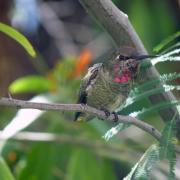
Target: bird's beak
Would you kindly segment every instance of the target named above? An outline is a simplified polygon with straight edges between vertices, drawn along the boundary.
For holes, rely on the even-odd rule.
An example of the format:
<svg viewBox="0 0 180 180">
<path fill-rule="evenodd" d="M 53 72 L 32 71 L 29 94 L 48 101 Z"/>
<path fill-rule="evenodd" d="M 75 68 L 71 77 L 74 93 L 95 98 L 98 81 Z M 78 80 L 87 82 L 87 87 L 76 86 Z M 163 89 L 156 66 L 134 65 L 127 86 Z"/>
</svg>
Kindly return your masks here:
<svg viewBox="0 0 180 180">
<path fill-rule="evenodd" d="M 130 57 L 132 58 L 140 61 L 143 60 L 150 58 L 155 58 L 160 56 L 157 55 L 139 55 L 135 56 Z"/>
<path fill-rule="evenodd" d="M 119 60 L 121 60 L 125 61 L 130 59 L 134 59 L 138 61 L 145 60 L 145 59 L 159 57 L 158 55 L 134 55 L 128 56 L 120 55 L 116 58 Z"/>
<path fill-rule="evenodd" d="M 138 55 L 140 56 L 136 56 L 135 58 L 137 61 L 141 61 L 140 65 L 141 63 L 141 68 L 145 68 L 143 69 L 148 68 L 152 66 L 151 62 L 146 59 L 150 58 L 153 59 L 151 58 L 156 58 L 160 56 L 158 55 Z"/>
</svg>

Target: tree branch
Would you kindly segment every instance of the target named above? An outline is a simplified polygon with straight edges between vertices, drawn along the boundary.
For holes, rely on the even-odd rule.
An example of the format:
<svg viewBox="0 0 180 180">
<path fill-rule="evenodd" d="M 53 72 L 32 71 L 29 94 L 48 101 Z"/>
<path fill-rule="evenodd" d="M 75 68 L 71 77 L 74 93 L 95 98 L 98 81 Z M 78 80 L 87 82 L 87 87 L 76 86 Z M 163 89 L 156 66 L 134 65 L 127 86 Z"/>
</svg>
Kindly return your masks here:
<svg viewBox="0 0 180 180">
<path fill-rule="evenodd" d="M 0 105 L 19 108 L 27 108 L 43 110 L 52 110 L 61 111 L 59 110 L 68 111 L 79 111 L 91 114 L 98 117 L 99 118 L 108 121 L 113 122 L 115 121 L 115 117 L 112 113 L 108 118 L 104 112 L 89 106 L 82 104 L 55 104 L 41 103 L 27 102 L 29 101 L 20 100 L 9 98 L 1 97 L 0 100 Z M 133 117 L 128 116 L 118 115 L 118 122 L 121 123 L 125 123 L 132 124 L 136 126 L 145 131 L 151 135 L 157 140 L 160 141 L 162 136 L 160 132 L 152 126 L 148 124 Z"/>
<path fill-rule="evenodd" d="M 112 38 L 118 47 L 123 46 L 130 46 L 135 48 L 138 54 L 146 54 L 147 52 L 144 47 L 140 39 L 128 19 L 128 16 L 116 7 L 111 0 L 80 0 L 80 1 L 89 14 L 105 29 Z M 175 99 L 174 95 L 170 92 L 165 92 L 167 93 L 158 94 L 150 96 L 149 98 L 152 104 L 156 104 L 162 101 L 171 101 L 175 100 Z M 177 112 L 177 109 L 174 107 L 169 107 L 169 108 L 159 111 L 159 113 L 162 118 L 165 122 L 171 120 Z M 153 77 L 159 77 L 159 74 L 153 65 L 152 67 L 147 69 L 145 73 L 145 77 L 147 80 Z M 176 116 L 177 126 L 177 136 L 179 140 L 180 138 L 180 116 Z"/>
</svg>

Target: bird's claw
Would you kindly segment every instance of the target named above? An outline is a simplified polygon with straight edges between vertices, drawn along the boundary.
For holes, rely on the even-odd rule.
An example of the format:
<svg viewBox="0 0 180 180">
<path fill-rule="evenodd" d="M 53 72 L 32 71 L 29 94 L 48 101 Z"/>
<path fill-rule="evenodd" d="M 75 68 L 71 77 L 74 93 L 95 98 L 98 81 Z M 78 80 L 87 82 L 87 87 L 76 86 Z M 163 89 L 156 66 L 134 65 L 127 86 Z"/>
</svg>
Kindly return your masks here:
<svg viewBox="0 0 180 180">
<path fill-rule="evenodd" d="M 102 108 L 101 109 L 105 114 L 107 119 L 111 114 L 107 109 L 103 108 Z M 113 116 L 114 114 L 114 119 L 113 120 L 114 122 L 118 122 L 118 114 L 116 112 L 112 112 Z"/>
<path fill-rule="evenodd" d="M 106 114 L 104 115 L 108 118 L 109 117 L 111 113 L 106 109 L 105 108 L 101 108 L 101 110 Z"/>
<path fill-rule="evenodd" d="M 118 114 L 116 112 L 112 112 L 113 116 L 114 114 L 114 119 L 113 120 L 115 123 L 118 122 Z"/>
</svg>

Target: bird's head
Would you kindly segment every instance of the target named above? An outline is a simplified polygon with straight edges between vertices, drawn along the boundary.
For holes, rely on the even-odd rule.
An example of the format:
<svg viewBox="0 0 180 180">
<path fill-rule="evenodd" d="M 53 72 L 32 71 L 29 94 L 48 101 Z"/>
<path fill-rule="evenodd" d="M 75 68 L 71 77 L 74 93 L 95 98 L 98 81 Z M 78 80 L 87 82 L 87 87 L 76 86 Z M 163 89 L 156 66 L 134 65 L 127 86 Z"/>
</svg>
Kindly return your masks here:
<svg viewBox="0 0 180 180">
<path fill-rule="evenodd" d="M 140 66 L 142 61 L 148 58 L 151 58 L 156 57 L 158 56 L 150 55 L 128 55 L 130 56 L 120 54 L 116 54 L 116 56 L 110 60 L 106 67 L 107 67 L 109 71 L 109 75 L 110 75 L 113 82 L 120 83 L 127 83 L 130 81 L 136 80 L 140 71 Z"/>
<path fill-rule="evenodd" d="M 145 55 L 137 55 L 137 53 L 135 51 L 135 49 L 127 47 L 123 47 L 125 48 L 121 48 L 117 53 L 113 54 L 109 60 L 108 61 L 107 66 L 110 72 L 109 74 L 111 77 L 112 81 L 116 82 L 117 83 L 128 83 L 128 82 L 136 79 L 140 70 L 140 61 L 155 56 Z M 134 54 L 136 53 L 136 55 Z"/>
<path fill-rule="evenodd" d="M 112 77 L 114 82 L 119 83 L 127 83 L 132 80 L 136 78 L 139 71 L 139 62 L 135 59 L 133 59 L 127 56 L 123 55 L 117 55 L 117 57 L 113 60 L 111 60 L 115 62 L 112 62 Z"/>
</svg>

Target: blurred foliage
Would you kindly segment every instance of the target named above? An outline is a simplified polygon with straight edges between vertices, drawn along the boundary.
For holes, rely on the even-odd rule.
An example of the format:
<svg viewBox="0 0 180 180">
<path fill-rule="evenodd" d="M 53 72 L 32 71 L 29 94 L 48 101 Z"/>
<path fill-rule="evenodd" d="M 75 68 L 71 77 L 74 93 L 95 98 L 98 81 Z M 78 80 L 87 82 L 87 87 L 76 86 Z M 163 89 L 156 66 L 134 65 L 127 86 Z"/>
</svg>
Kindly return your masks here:
<svg viewBox="0 0 180 180">
<path fill-rule="evenodd" d="M 179 100 L 172 102 L 160 102 L 157 106 L 152 106 L 146 98 L 151 94 L 169 91 L 173 89 L 178 89 L 179 72 L 176 73 L 172 68 L 170 73 L 163 74 L 157 79 L 153 79 L 136 87 L 132 92 L 126 104 L 118 110 L 120 114 L 130 114 L 147 120 L 161 130 L 164 126 L 162 144 L 154 144 L 154 139 L 144 132 L 136 128 L 123 124 L 109 124 L 98 120 L 97 118 L 85 124 L 80 124 L 72 123 L 74 112 L 43 112 L 29 124 L 24 128 L 20 128 L 24 134 L 12 135 L 9 139 L 1 140 L 0 145 L 1 154 L 0 165 L 0 179 L 5 180 L 17 179 L 38 180 L 42 179 L 49 180 L 62 179 L 73 180 L 89 180 L 93 179 L 104 180 L 108 179 L 113 180 L 118 179 L 122 179 L 127 176 L 127 179 L 146 179 L 149 174 L 154 179 L 159 179 L 158 173 L 162 176 L 167 177 L 170 173 L 170 178 L 174 179 L 174 166 L 176 161 L 174 154 L 173 140 L 175 132 L 173 119 L 169 124 L 163 124 L 158 119 L 157 111 L 163 108 L 179 105 Z M 59 58 L 52 68 L 44 74 L 23 76 L 16 80 L 10 85 L 9 89 L 11 94 L 28 93 L 32 93 L 37 97 L 42 95 L 50 102 L 72 103 L 76 102 L 80 81 L 95 56 L 88 47 L 80 51 L 78 55 L 70 56 L 66 56 Z M 117 5 L 127 13 L 144 44 L 150 52 L 156 44 L 169 35 L 177 31 L 176 21 L 174 16 L 170 16 L 173 12 L 168 5 L 169 1 L 156 1 L 140 0 L 131 1 L 113 0 Z M 173 40 L 179 38 L 179 31 L 162 43 L 156 49 L 162 55 L 160 59 L 154 59 L 155 63 L 167 61 L 171 59 L 178 60 L 180 54 L 174 53 L 173 58 L 169 56 L 165 59 L 165 55 L 179 49 L 178 43 L 173 43 L 169 48 L 169 44 Z M 90 30 L 86 27 L 87 33 L 83 34 L 79 29 L 83 29 L 82 24 L 77 24 L 78 30 L 71 28 L 74 34 L 76 34 L 75 45 L 82 47 L 83 42 L 87 42 L 83 39 L 91 39 L 90 31 L 96 36 L 102 32 L 95 24 Z M 7 132 L 7 126 L 18 120 L 19 114 L 15 114 L 14 110 L 6 108 L 1 114 L 1 127 L 3 132 Z M 34 52 L 21 34 L 7 26 L 3 31 L 18 42 L 32 55 Z M 168 159 L 170 168 L 164 170 L 162 165 L 157 163 L 160 159 L 159 154 L 164 154 L 163 158 Z M 164 84 L 168 83 L 166 87 L 161 88 L 151 89 L 151 86 L 160 82 Z M 98 51 L 100 47 L 105 48 L 102 42 L 100 45 L 93 44 Z M 26 116 L 21 119 L 19 127 L 27 118 Z M 50 42 L 45 40 L 45 42 L 40 49 Z M 18 126 L 14 126 L 13 131 L 19 130 Z M 28 116 L 33 116 L 33 110 L 27 115 Z M 85 25 L 89 23 L 86 16 Z M 33 62 L 36 66 L 39 63 Z M 82 39 L 77 38 L 82 35 Z M 79 46 L 78 41 L 82 42 Z M 130 168 L 134 165 L 133 169 Z"/>
<path fill-rule="evenodd" d="M 146 0 L 134 0 L 133 2 L 130 0 L 125 1 L 121 0 L 114 0 L 115 4 L 122 10 L 126 13 L 127 13 L 133 25 L 140 37 L 147 50 L 151 52 L 153 48 L 154 47 L 163 39 L 164 39 L 171 34 L 172 34 L 178 31 L 180 25 L 176 16 L 180 15 L 178 12 L 176 14 L 175 10 L 179 11 L 178 10 L 178 2 L 172 2 L 168 0 L 157 0 L 159 1 L 154 0 L 150 1 Z"/>
</svg>

